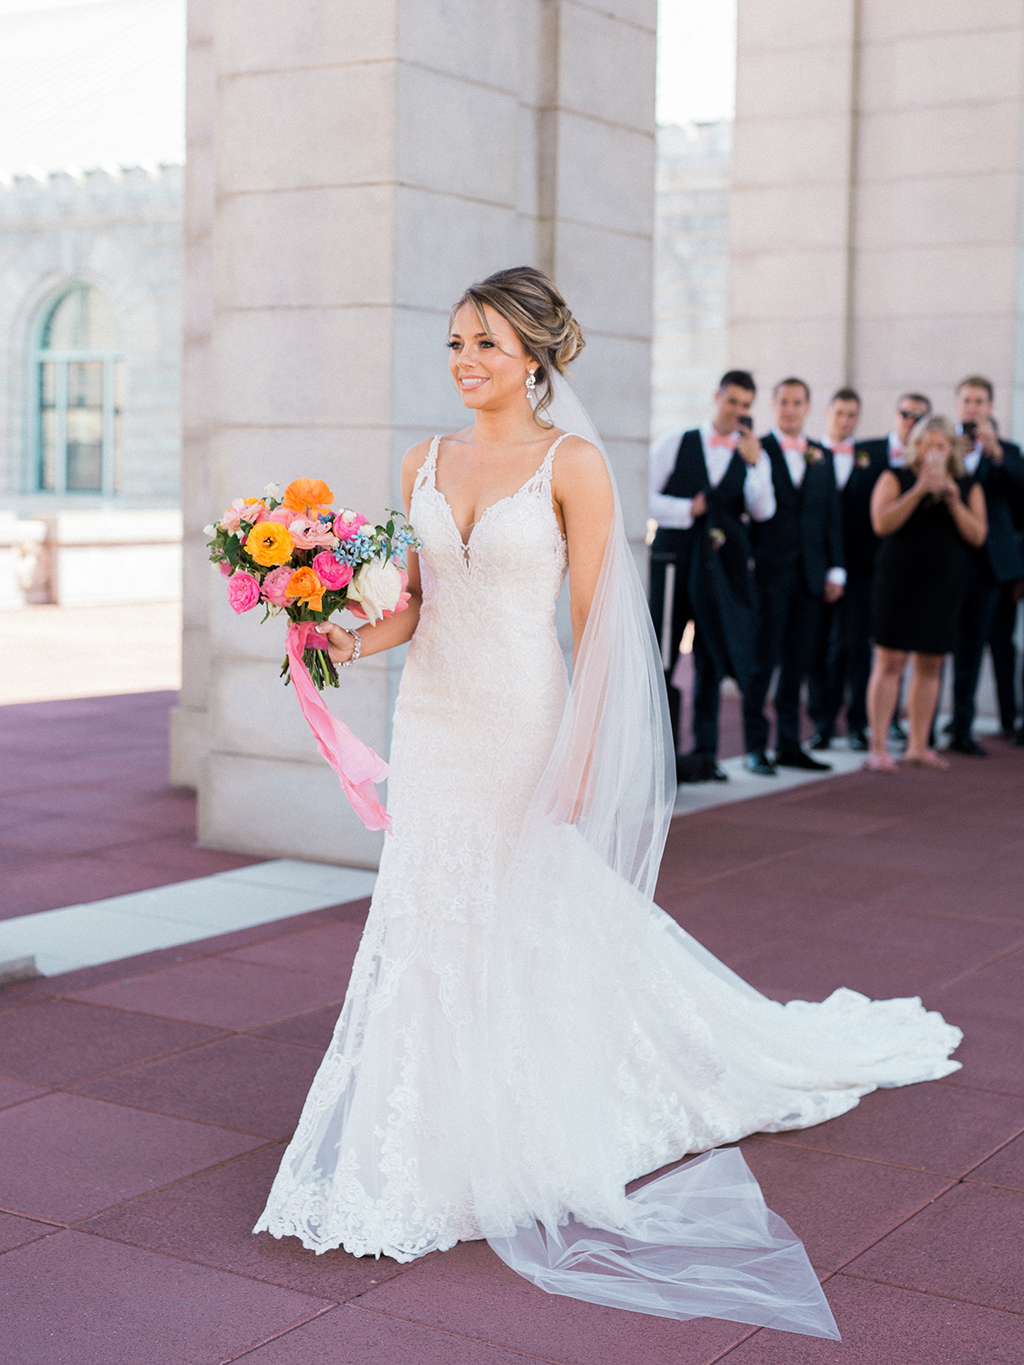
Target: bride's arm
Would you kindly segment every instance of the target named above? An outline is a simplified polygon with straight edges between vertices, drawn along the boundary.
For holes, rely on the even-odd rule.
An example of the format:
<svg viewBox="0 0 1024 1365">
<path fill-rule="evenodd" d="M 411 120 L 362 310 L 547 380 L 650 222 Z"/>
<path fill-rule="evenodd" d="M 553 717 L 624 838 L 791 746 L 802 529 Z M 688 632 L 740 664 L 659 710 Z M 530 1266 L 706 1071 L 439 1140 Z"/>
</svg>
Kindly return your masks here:
<svg viewBox="0 0 1024 1365">
<path fill-rule="evenodd" d="M 410 600 L 405 610 L 375 624 L 360 627 L 361 658 L 409 642 L 418 623 L 422 594 L 417 553 L 410 550 L 407 555 L 406 567 Z M 404 506 L 408 517 L 415 476 L 429 452 L 430 441 L 426 440 L 411 448 L 403 458 L 401 475 Z M 321 631 L 329 641 L 329 657 L 338 665 L 350 660 L 354 651 L 354 642 L 347 630 L 328 622 Z"/>
<path fill-rule="evenodd" d="M 566 537 L 569 568 L 570 606 L 574 640 L 574 662 L 579 650 L 597 585 L 614 510 L 613 490 L 603 456 L 595 446 L 579 437 L 572 437 L 561 445 L 555 458 L 552 485 L 553 498 L 560 512 Z"/>
</svg>

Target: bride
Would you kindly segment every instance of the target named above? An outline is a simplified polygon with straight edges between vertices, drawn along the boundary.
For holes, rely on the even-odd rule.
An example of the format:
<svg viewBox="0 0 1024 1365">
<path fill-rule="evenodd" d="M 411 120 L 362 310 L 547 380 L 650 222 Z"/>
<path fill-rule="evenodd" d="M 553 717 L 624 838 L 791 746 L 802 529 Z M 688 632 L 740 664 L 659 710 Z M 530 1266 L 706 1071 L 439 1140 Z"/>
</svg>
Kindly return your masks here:
<svg viewBox="0 0 1024 1365">
<path fill-rule="evenodd" d="M 482 1237 L 514 1268 L 552 1292 L 678 1318 L 714 1316 L 831 1337 L 839 1335 L 801 1243 L 769 1209 L 733 1142 L 753 1132 L 805 1128 L 846 1112 L 871 1090 L 946 1076 L 961 1033 L 913 999 L 874 1002 L 842 988 L 822 1003 L 779 1004 L 760 995 L 688 936 L 651 899 L 676 792 L 662 670 L 606 456 L 565 374 L 585 342 L 561 295 L 542 273 L 526 267 L 501 271 L 467 290 L 451 313 L 449 370 L 473 425 L 413 446 L 402 462 L 403 499 L 422 546 L 409 560 L 410 609 L 358 632 L 324 627 L 337 665 L 411 641 L 395 712 L 386 838 L 375 892 L 339 1022 L 255 1231 L 297 1236 L 307 1248 L 409 1259 Z M 567 573 L 574 648 L 571 687 L 555 629 L 556 603 Z M 692 1153 L 706 1153 L 627 1195 L 626 1183 Z"/>
</svg>

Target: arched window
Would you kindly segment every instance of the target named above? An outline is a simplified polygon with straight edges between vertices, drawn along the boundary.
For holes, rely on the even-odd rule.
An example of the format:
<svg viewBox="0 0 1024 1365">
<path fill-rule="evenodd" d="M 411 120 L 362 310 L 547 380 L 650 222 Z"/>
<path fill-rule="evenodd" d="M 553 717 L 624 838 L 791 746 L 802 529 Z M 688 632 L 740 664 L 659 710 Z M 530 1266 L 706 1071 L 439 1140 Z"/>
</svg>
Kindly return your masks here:
<svg viewBox="0 0 1024 1365">
<path fill-rule="evenodd" d="M 121 419 L 122 365 L 119 328 L 112 302 L 98 289 L 78 283 L 62 294 L 51 306 L 43 321 L 34 363 L 35 421 L 35 488 L 60 494 L 80 491 L 112 494 L 115 490 Z"/>
</svg>

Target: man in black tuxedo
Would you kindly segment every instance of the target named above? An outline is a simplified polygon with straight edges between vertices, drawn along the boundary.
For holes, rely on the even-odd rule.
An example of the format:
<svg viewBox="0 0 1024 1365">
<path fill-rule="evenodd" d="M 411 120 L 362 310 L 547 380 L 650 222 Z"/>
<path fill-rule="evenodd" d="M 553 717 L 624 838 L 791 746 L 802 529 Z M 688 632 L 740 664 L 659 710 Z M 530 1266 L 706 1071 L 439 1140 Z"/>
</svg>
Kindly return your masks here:
<svg viewBox="0 0 1024 1365">
<path fill-rule="evenodd" d="M 956 392 L 958 431 L 974 442 L 963 458 L 967 472 L 976 476 L 985 494 L 989 533 L 983 546 L 975 552 L 972 579 L 959 622 L 958 642 L 953 656 L 953 709 L 951 750 L 981 758 L 988 752 L 972 737 L 976 693 L 985 645 L 990 637 L 1001 593 L 1014 593 L 1016 584 L 1024 577 L 1024 559 L 1014 517 L 1024 495 L 1024 458 L 1016 445 L 999 439 L 992 416 L 994 394 L 990 380 L 975 374 L 962 381 Z"/>
<path fill-rule="evenodd" d="M 778 382 L 773 397 L 776 425 L 760 442 L 770 461 L 777 509 L 773 519 L 752 526 L 758 625 L 753 676 L 743 699 L 747 770 L 765 776 L 775 775 L 777 765 L 828 771 L 830 766 L 815 759 L 800 747 L 799 710 L 802 684 L 808 672 L 823 602 L 834 603 L 842 597 L 846 578 L 842 539 L 842 514 L 831 452 L 801 434 L 811 402 L 807 383 L 795 377 Z M 774 763 L 768 756 L 769 722 L 764 710 L 774 669 L 782 664 L 773 700 L 776 714 L 777 740 Z"/>
<path fill-rule="evenodd" d="M 903 466 L 905 448 L 912 430 L 918 421 L 932 413 L 931 399 L 921 393 L 907 392 L 900 395 L 896 405 L 892 428 L 887 436 L 857 442 L 857 448 L 868 453 L 872 459 L 881 458 L 890 469 Z"/>
<path fill-rule="evenodd" d="M 749 679 L 754 631 L 754 601 L 748 566 L 750 553 L 746 519 L 763 520 L 775 514 L 770 466 L 756 438 L 751 434 L 749 412 L 755 396 L 755 383 L 748 371 L 728 371 L 715 394 L 713 418 L 698 429 L 668 434 L 653 446 L 650 463 L 649 515 L 659 523 L 651 552 L 649 601 L 664 664 L 677 757 L 677 775 L 680 781 L 725 780 L 727 776 L 717 763 L 719 699 L 722 678 L 733 675 L 742 688 Z M 695 677 L 692 753 L 680 759 L 680 693 L 671 681 L 686 623 L 695 623 L 693 654 Z"/>
<path fill-rule="evenodd" d="M 871 528 L 870 501 L 876 480 L 888 466 L 888 450 L 878 448 L 886 442 L 855 444 L 853 439 L 862 406 L 856 390 L 847 387 L 836 391 L 827 409 L 827 431 L 819 444 L 831 451 L 842 508 L 845 563 L 847 574 L 845 591 L 839 602 L 824 605 L 809 675 L 809 710 L 816 727 L 811 747 L 818 751 L 829 749 L 839 710 L 846 703 L 846 728 L 850 748 L 861 751 L 868 750 L 866 692 L 871 669 L 872 597 L 874 563 L 879 541 Z"/>
</svg>

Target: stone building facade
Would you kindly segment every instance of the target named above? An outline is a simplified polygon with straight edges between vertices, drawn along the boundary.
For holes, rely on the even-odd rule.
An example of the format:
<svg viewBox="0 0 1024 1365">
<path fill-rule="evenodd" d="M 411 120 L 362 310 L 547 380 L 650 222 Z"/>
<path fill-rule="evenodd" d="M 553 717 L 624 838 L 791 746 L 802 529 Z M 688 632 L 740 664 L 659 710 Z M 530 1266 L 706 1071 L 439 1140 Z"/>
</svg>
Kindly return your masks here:
<svg viewBox="0 0 1024 1365">
<path fill-rule="evenodd" d="M 653 315 L 651 434 L 655 440 L 669 431 L 698 425 L 707 415 L 709 397 L 726 367 L 729 351 L 728 324 L 729 257 L 728 228 L 732 133 L 732 122 L 724 120 L 715 123 L 660 126 L 657 133 Z"/>
<path fill-rule="evenodd" d="M 0 496 L 6 514 L 0 536 L 0 559 L 5 559 L 3 606 L 27 599 L 80 603 L 177 597 L 180 574 L 180 334 L 182 167 L 169 166 L 8 177 L 0 187 Z"/>
<path fill-rule="evenodd" d="M 929 393 L 939 410 L 948 412 L 955 383 L 965 374 L 978 371 L 994 379 L 1002 429 L 1024 437 L 1024 159 L 1024 12 L 1018 0 L 931 0 L 926 4 L 871 0 L 739 0 L 737 94 L 731 206 L 730 360 L 751 365 L 766 379 L 793 372 L 806 376 L 819 399 L 841 383 L 854 383 L 865 399 L 864 430 L 887 431 L 894 397 L 908 387 Z"/>
<path fill-rule="evenodd" d="M 275 670 L 283 647 L 279 632 L 233 617 L 204 559 L 202 528 L 210 512 L 247 489 L 299 473 L 325 477 L 345 500 L 370 512 L 395 502 L 400 455 L 415 440 L 466 421 L 447 374 L 443 346 L 449 306 L 466 283 L 512 261 L 531 261 L 554 274 L 588 328 L 588 346 L 578 365 L 579 392 L 605 435 L 619 475 L 628 528 L 642 554 L 649 417 L 656 4 L 650 0 L 388 0 L 377 7 L 344 0 L 329 6 L 299 7 L 282 0 L 194 0 L 190 7 L 185 293 L 185 683 L 173 730 L 174 777 L 199 784 L 200 837 L 218 846 L 373 864 L 381 843 L 350 812 Z M 383 753 L 402 660 L 394 651 L 347 672 L 335 704 L 360 735 Z"/>
</svg>

